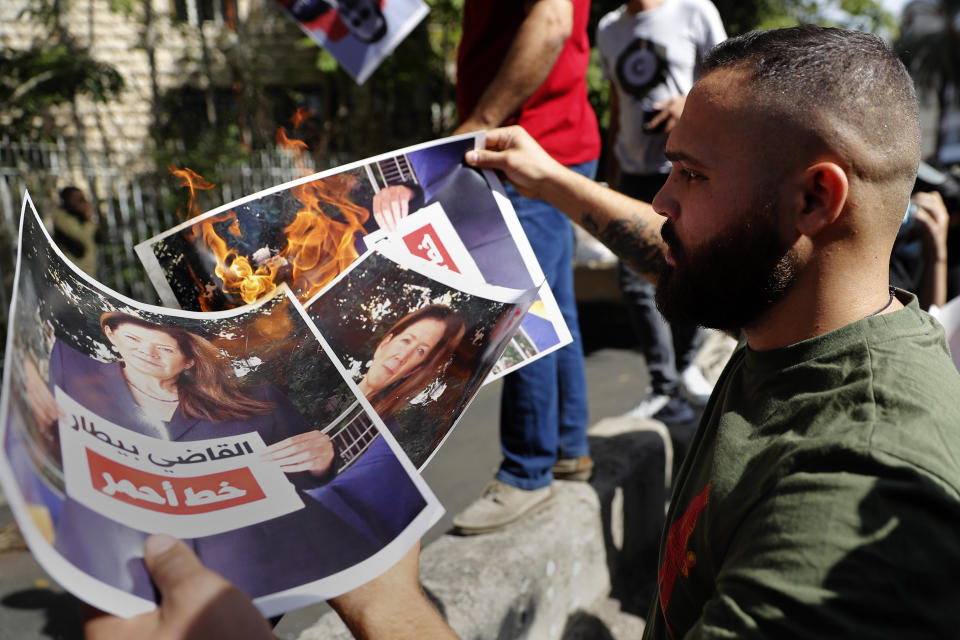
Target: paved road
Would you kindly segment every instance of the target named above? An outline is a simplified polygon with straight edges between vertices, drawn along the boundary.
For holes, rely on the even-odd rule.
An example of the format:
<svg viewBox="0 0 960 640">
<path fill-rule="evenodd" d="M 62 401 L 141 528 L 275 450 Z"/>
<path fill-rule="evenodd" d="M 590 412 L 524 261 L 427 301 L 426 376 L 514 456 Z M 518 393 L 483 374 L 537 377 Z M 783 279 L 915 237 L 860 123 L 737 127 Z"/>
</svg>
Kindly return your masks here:
<svg viewBox="0 0 960 640">
<path fill-rule="evenodd" d="M 424 473 L 425 478 L 448 512 L 424 539 L 428 543 L 449 529 L 452 516 L 465 507 L 475 498 L 490 479 L 499 459 L 497 427 L 500 385 L 495 382 L 481 391 L 447 442 Z M 58 639 L 65 640 L 80 638 L 75 601 L 52 582 L 25 550 L 0 551 L 0 640 Z M 608 311 L 614 310 L 597 309 L 597 320 L 584 322 L 584 337 L 589 354 L 586 359 L 591 422 L 622 413 L 638 402 L 647 381 L 642 357 L 624 347 L 623 328 Z M 296 638 L 300 631 L 314 622 L 324 610 L 325 605 L 317 605 L 286 614 L 275 631 L 281 640 Z M 4 548 L 5 531 L 9 535 L 10 516 L 7 507 L 0 507 L 0 549 Z"/>
</svg>

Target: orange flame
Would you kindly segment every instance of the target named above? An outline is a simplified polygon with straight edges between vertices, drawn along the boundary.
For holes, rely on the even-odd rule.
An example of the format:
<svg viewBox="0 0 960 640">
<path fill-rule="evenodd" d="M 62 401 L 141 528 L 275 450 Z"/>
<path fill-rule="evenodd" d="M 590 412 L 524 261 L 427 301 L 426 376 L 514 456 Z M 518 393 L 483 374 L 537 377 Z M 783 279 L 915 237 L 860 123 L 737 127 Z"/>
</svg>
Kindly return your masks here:
<svg viewBox="0 0 960 640">
<path fill-rule="evenodd" d="M 277 273 L 283 265 L 281 260 L 269 259 L 254 267 L 249 258 L 238 253 L 216 230 L 216 225 L 228 221 L 227 232 L 238 238 L 241 234 L 235 212 L 231 210 L 208 218 L 199 223 L 199 233 L 204 243 L 210 250 L 216 261 L 214 272 L 221 279 L 224 293 L 240 296 L 245 303 L 249 303 L 270 292 L 276 287 Z M 202 310 L 207 311 L 213 310 L 206 299 L 202 295 L 199 300 Z M 196 239 L 196 232 L 188 232 L 184 234 L 190 242 Z"/>
<path fill-rule="evenodd" d="M 293 289 L 300 300 L 308 300 L 359 256 L 354 246 L 355 233 L 363 233 L 363 227 L 371 212 L 348 199 L 350 192 L 357 180 L 349 174 L 340 174 L 299 185 L 292 189 L 292 195 L 304 205 L 297 213 L 293 222 L 284 229 L 287 239 L 287 246 L 280 255 L 288 261 L 292 268 Z M 344 220 L 335 220 L 325 213 L 323 205 L 331 205 L 340 211 Z"/>
<path fill-rule="evenodd" d="M 202 213 L 197 203 L 197 190 L 208 190 L 214 188 L 214 184 L 208 181 L 190 168 L 178 169 L 170 165 L 167 169 L 171 174 L 181 179 L 180 187 L 188 187 L 190 193 L 187 208 L 186 220 Z M 184 217 L 181 211 L 177 211 L 179 217 Z"/>
<path fill-rule="evenodd" d="M 277 129 L 276 141 L 279 146 L 293 153 L 293 155 L 298 156 L 309 148 L 305 141 L 288 137 L 283 127 Z"/>
<path fill-rule="evenodd" d="M 229 221 L 225 232 L 238 238 L 241 234 L 235 212 L 231 210 L 206 219 L 199 224 L 195 234 L 186 233 L 187 239 L 193 242 L 198 234 L 216 259 L 214 271 L 221 281 L 224 293 L 238 296 L 247 304 L 271 292 L 281 282 L 287 282 L 300 300 L 305 301 L 314 295 L 359 256 L 354 244 L 355 233 L 363 233 L 363 226 L 370 214 L 365 208 L 350 201 L 349 194 L 356 181 L 350 174 L 341 174 L 298 185 L 290 191 L 302 205 L 294 219 L 284 230 L 286 245 L 278 254 L 258 259 L 242 255 L 230 246 L 217 229 Z M 339 210 L 343 220 L 333 219 L 323 209 L 332 206 Z M 200 304 L 203 311 L 210 311 L 209 303 L 201 297 Z"/>
<path fill-rule="evenodd" d="M 271 292 L 280 282 L 287 282 L 299 300 L 305 301 L 314 295 L 359 256 L 354 244 L 355 234 L 364 232 L 364 225 L 371 213 L 350 200 L 350 192 L 358 180 L 350 174 L 340 174 L 297 185 L 291 189 L 291 194 L 301 205 L 294 219 L 284 230 L 286 245 L 274 256 L 266 248 L 249 256 L 240 255 L 216 229 L 229 221 L 225 232 L 239 238 L 241 234 L 235 211 L 229 211 L 207 218 L 186 235 L 193 242 L 199 235 L 216 260 L 214 271 L 221 280 L 223 291 L 229 295 L 238 296 L 247 304 Z M 277 144 L 293 153 L 304 174 L 309 172 L 302 159 L 308 148 L 306 143 L 288 136 L 282 127 L 277 130 Z M 170 169 L 191 189 L 191 217 L 200 211 L 195 211 L 195 189 L 208 189 L 214 186 L 188 169 L 183 171 Z M 292 120 L 296 126 L 310 113 L 299 109 Z M 200 305 L 204 311 L 212 310 L 208 301 L 201 296 Z M 332 209 L 336 219 L 327 213 Z"/>
<path fill-rule="evenodd" d="M 307 119 L 313 114 L 309 109 L 301 108 L 297 108 L 293 116 L 289 119 L 292 124 L 294 129 L 296 129 Z"/>
<path fill-rule="evenodd" d="M 292 156 L 301 176 L 309 175 L 312 171 L 306 161 L 306 153 L 310 147 L 302 140 L 289 137 L 283 127 L 278 127 L 276 134 L 276 142 L 278 146 L 286 151 Z M 306 118 L 310 116 L 310 111 L 298 108 L 295 114 L 290 119 L 294 125 L 294 129 L 298 128 Z"/>
</svg>

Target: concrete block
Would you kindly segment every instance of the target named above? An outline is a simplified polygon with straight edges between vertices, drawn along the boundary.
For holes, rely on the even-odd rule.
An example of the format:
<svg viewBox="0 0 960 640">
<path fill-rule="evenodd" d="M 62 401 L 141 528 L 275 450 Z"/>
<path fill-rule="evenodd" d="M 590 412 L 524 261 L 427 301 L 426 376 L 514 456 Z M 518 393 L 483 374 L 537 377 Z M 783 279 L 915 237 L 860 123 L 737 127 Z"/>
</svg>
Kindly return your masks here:
<svg viewBox="0 0 960 640">
<path fill-rule="evenodd" d="M 421 583 L 461 639 L 571 639 L 606 627 L 609 638 L 615 628 L 637 629 L 642 622 L 656 579 L 656 551 L 663 520 L 673 453 L 668 433 L 661 423 L 629 418 L 614 418 L 600 422 L 590 430 L 591 447 L 597 466 L 590 483 L 556 481 L 554 499 L 535 513 L 497 533 L 467 537 L 444 534 L 421 552 Z M 326 640 L 352 637 L 332 611 L 302 632 L 298 640 Z M 619 616 L 615 623 L 605 623 L 603 617 Z"/>
</svg>

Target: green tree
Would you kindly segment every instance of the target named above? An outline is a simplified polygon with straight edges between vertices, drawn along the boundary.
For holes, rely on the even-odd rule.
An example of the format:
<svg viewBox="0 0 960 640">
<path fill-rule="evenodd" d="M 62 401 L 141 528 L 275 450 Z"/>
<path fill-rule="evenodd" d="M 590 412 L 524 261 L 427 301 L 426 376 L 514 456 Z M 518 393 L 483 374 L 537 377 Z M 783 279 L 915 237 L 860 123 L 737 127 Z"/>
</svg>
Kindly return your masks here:
<svg viewBox="0 0 960 640">
<path fill-rule="evenodd" d="M 895 28 L 895 19 L 883 6 L 879 0 L 714 0 L 730 35 L 737 35 L 753 29 L 765 29 L 794 26 L 800 24 L 817 24 L 825 26 L 837 26 L 880 34 L 893 32 Z"/>
<path fill-rule="evenodd" d="M 26 50 L 0 47 L 0 135 L 43 137 L 52 133 L 51 108 L 71 103 L 81 95 L 98 102 L 106 102 L 116 96 L 124 87 L 123 79 L 115 68 L 92 58 L 60 24 L 67 7 L 67 0 L 34 0 L 17 18 L 38 20 L 46 29 L 46 34 Z"/>
</svg>

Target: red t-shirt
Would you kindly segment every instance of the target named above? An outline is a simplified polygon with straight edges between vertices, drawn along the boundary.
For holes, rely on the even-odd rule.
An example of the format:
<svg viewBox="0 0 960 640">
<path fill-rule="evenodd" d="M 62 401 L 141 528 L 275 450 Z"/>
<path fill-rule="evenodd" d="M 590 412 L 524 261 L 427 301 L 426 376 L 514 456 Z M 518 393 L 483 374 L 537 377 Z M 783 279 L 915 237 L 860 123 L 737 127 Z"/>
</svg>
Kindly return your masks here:
<svg viewBox="0 0 960 640">
<path fill-rule="evenodd" d="M 587 100 L 586 70 L 589 61 L 590 49 L 586 28 L 589 15 L 589 0 L 571 0 L 574 7 L 573 29 L 547 79 L 516 113 L 502 124 L 520 124 L 556 159 L 567 166 L 597 159 L 600 154 L 600 139 L 596 117 Z M 460 119 L 465 120 L 474 109 L 485 89 L 497 73 L 524 18 L 524 2 L 517 0 L 466 0 L 463 15 L 463 36 L 458 50 L 457 97 Z"/>
</svg>

